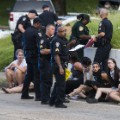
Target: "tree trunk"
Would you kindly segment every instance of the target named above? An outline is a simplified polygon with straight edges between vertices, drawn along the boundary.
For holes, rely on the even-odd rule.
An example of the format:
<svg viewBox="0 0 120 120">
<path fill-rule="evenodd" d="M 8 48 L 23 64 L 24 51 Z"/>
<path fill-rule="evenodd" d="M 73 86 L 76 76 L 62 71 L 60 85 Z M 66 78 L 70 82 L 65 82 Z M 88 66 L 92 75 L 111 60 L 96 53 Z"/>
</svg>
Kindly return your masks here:
<svg viewBox="0 0 120 120">
<path fill-rule="evenodd" d="M 55 7 L 56 11 L 59 15 L 66 15 L 67 14 L 66 9 L 66 0 L 52 0 L 53 3 Z"/>
</svg>

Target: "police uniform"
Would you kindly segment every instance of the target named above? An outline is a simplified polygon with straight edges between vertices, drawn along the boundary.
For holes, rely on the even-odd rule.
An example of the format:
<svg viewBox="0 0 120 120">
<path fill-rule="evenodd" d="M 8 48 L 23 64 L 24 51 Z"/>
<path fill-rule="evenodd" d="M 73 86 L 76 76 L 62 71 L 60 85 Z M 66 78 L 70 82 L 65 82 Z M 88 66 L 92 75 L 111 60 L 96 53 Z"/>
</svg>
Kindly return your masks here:
<svg viewBox="0 0 120 120">
<path fill-rule="evenodd" d="M 22 44 L 22 33 L 18 28 L 19 24 L 22 24 L 24 29 L 25 29 L 25 30 L 31 26 L 31 23 L 29 18 L 26 14 L 25 16 L 21 16 L 18 21 L 14 32 L 12 35 L 12 39 L 14 46 L 14 59 L 16 59 L 15 53 L 17 49 L 23 49 Z"/>
<path fill-rule="evenodd" d="M 56 56 L 54 55 L 59 55 L 61 62 L 61 64 L 64 70 L 65 70 L 65 65 L 68 60 L 68 50 L 66 46 L 68 42 L 67 41 L 66 39 L 61 37 L 57 35 L 57 36 L 53 38 L 51 45 L 51 49 L 52 63 L 53 73 L 55 76 L 56 81 L 54 85 L 53 92 L 52 90 L 50 101 L 50 105 L 51 105 L 55 104 L 56 106 L 59 105 L 63 104 L 64 97 L 65 93 L 65 74 L 61 75 L 59 72 L 59 67 L 56 62 L 54 58 Z"/>
<path fill-rule="evenodd" d="M 50 61 L 51 59 L 51 54 L 43 55 L 45 54 L 40 54 L 40 71 L 41 75 L 40 73 L 41 78 L 40 76 L 41 80 L 41 96 L 42 100 L 41 100 L 43 104 L 48 102 L 50 98 L 50 92 L 52 84 L 52 73 Z M 40 50 L 45 49 L 50 49 L 50 43 L 52 39 L 52 37 L 49 37 L 46 35 L 41 39 L 40 44 Z"/>
<path fill-rule="evenodd" d="M 54 22 L 58 20 L 58 18 L 56 14 L 47 10 L 44 10 L 43 13 L 40 14 L 39 17 L 42 21 L 42 26 L 46 26 L 45 27 L 50 24 L 53 24 L 54 26 Z"/>
<path fill-rule="evenodd" d="M 29 96 L 28 93 L 29 86 L 31 81 L 34 81 L 34 85 L 35 93 L 36 100 L 40 99 L 40 76 L 39 78 L 40 73 L 39 71 L 38 60 L 40 55 L 39 42 L 41 38 L 41 33 L 39 32 L 38 31 L 34 26 L 31 26 L 31 27 L 27 29 L 24 33 L 23 37 L 24 39 L 24 45 L 25 57 L 27 64 L 27 73 L 25 77 L 22 93 L 22 94 L 21 98 L 23 99 L 28 97 Z"/>
<path fill-rule="evenodd" d="M 79 22 L 76 22 L 72 28 L 72 34 L 70 39 L 72 40 L 76 39 L 77 40 L 75 46 L 79 44 L 86 45 L 88 41 L 88 39 L 85 40 L 84 38 L 84 40 L 80 39 L 80 36 L 83 35 L 89 35 L 89 31 L 88 27 L 84 25 L 81 21 L 77 21 Z M 83 49 L 81 49 L 77 51 L 77 53 L 79 57 L 79 58 L 83 57 Z"/>
<path fill-rule="evenodd" d="M 109 56 L 109 55 L 111 48 L 111 44 L 110 44 L 112 37 L 113 30 L 113 26 L 111 22 L 106 18 L 104 18 L 100 23 L 99 25 L 98 34 L 102 32 L 106 33 L 105 34 L 105 36 L 100 38 L 97 38 L 97 42 L 95 42 L 95 47 L 97 47 L 97 50 L 95 55 L 94 62 L 98 62 L 101 66 L 102 64 L 102 70 L 106 71 L 107 65 L 107 63 L 106 63 Z"/>
</svg>

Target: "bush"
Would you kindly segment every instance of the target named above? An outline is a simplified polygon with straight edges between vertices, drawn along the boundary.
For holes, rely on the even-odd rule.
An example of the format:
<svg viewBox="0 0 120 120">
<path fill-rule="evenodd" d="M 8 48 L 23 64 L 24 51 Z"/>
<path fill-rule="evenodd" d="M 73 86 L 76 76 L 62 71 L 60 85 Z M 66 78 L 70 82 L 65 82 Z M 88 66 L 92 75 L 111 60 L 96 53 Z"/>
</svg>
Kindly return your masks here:
<svg viewBox="0 0 120 120">
<path fill-rule="evenodd" d="M 10 35 L 9 37 L 2 39 L 0 39 L 0 70 L 3 70 L 5 66 L 7 66 L 13 59 L 13 44 L 11 40 Z"/>
</svg>

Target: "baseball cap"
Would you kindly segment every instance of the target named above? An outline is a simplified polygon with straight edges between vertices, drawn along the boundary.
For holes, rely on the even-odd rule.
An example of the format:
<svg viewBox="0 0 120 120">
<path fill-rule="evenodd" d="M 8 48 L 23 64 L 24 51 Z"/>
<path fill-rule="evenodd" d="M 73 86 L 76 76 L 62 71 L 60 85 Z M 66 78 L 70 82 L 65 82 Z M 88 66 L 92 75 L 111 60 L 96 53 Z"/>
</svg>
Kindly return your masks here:
<svg viewBox="0 0 120 120">
<path fill-rule="evenodd" d="M 42 9 L 49 7 L 47 4 L 44 4 L 42 7 Z"/>
<path fill-rule="evenodd" d="M 35 13 L 36 15 L 37 16 L 38 16 L 37 11 L 35 9 L 31 9 L 30 11 L 29 9 L 29 13 Z"/>
</svg>

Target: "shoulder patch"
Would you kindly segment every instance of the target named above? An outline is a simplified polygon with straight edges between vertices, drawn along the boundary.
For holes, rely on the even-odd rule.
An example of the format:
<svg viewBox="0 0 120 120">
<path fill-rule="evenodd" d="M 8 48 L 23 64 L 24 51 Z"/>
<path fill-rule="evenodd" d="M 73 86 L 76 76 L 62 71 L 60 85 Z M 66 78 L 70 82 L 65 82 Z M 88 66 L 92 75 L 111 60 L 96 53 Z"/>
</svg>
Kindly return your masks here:
<svg viewBox="0 0 120 120">
<path fill-rule="evenodd" d="M 81 25 L 79 28 L 79 31 L 83 31 L 84 29 Z"/>
<path fill-rule="evenodd" d="M 59 47 L 60 43 L 58 42 L 56 42 L 55 46 L 56 44 L 56 47 Z"/>
<path fill-rule="evenodd" d="M 25 18 L 24 16 L 22 20 L 25 21 L 26 20 L 26 16 Z"/>
<path fill-rule="evenodd" d="M 43 35 L 40 33 L 37 34 L 41 37 Z"/>
</svg>

